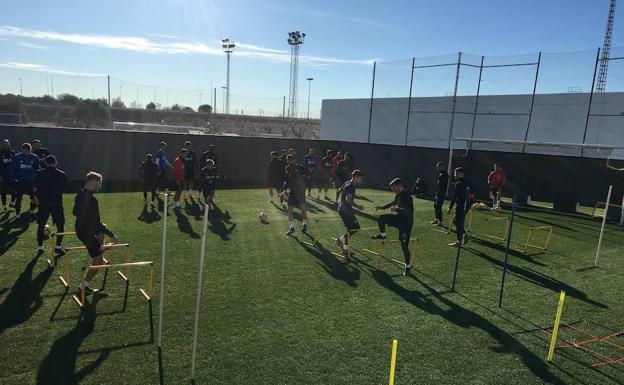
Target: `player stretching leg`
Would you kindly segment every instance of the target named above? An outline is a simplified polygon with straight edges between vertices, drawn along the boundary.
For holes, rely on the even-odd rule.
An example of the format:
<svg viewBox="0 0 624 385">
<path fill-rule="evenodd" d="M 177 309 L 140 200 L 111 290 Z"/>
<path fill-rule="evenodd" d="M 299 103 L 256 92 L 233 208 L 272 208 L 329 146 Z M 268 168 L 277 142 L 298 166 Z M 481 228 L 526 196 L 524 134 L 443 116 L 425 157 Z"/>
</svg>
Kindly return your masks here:
<svg viewBox="0 0 624 385">
<path fill-rule="evenodd" d="M 305 171 L 301 165 L 296 164 L 294 155 L 290 154 L 287 157 L 288 164 L 285 169 L 286 175 L 286 181 L 284 184 L 284 190 L 289 188 L 288 202 L 288 209 L 289 228 L 286 235 L 290 235 L 295 232 L 294 219 L 294 208 L 299 207 L 301 211 L 302 221 L 302 227 L 301 231 L 305 233 L 308 225 L 305 198 L 306 183 L 305 178 Z"/>
<path fill-rule="evenodd" d="M 405 261 L 405 267 L 403 275 L 408 275 L 411 271 L 411 256 L 409 248 L 410 236 L 413 223 L 413 200 L 411 196 L 405 189 L 403 181 L 399 178 L 395 178 L 390 182 L 390 186 L 395 195 L 395 199 L 391 202 L 384 206 L 377 206 L 376 209 L 389 209 L 398 214 L 383 214 L 378 217 L 378 224 L 380 232 L 372 237 L 372 239 L 379 240 L 386 240 L 386 225 L 398 228 L 399 232 L 399 238 Z"/>
<path fill-rule="evenodd" d="M 363 210 L 363 206 L 356 204 L 354 201 L 356 194 L 356 188 L 361 182 L 364 174 L 359 170 L 355 169 L 352 173 L 352 178 L 348 181 L 344 183 L 340 190 L 338 212 L 347 230 L 346 234 L 340 236 L 335 240 L 338 246 L 347 256 L 349 252 L 349 238 L 361 228 L 358 221 L 354 214 L 353 207 Z"/>
</svg>

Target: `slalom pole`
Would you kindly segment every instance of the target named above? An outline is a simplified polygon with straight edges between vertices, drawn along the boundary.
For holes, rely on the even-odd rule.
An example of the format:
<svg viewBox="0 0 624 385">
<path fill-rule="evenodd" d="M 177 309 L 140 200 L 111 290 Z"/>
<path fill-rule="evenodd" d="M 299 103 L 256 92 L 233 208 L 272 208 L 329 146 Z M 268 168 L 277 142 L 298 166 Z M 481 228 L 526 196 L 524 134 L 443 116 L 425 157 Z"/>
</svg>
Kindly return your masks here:
<svg viewBox="0 0 624 385">
<path fill-rule="evenodd" d="M 203 278 L 203 271 L 205 252 L 206 237 L 207 233 L 208 215 L 209 209 L 207 204 L 204 208 L 204 214 L 202 234 L 201 244 L 200 259 L 197 290 L 196 297 L 194 327 L 192 347 L 191 379 L 195 380 L 196 358 L 199 320 L 199 316 L 201 297 L 202 282 Z"/>
<path fill-rule="evenodd" d="M 165 268 L 166 245 L 167 233 L 167 224 L 168 202 L 168 193 L 165 192 L 164 196 L 163 225 L 163 230 L 161 252 L 161 262 L 160 266 L 161 272 L 160 276 L 159 301 L 158 332 L 157 347 L 160 349 L 162 345 L 162 340 L 164 301 L 164 290 Z"/>
<path fill-rule="evenodd" d="M 553 361 L 556 344 L 563 309 L 566 293 L 565 291 L 561 291 L 560 294 L 559 302 L 555 318 L 555 323 L 554 325 L 548 352 L 547 359 L 548 363 Z"/>
<path fill-rule="evenodd" d="M 508 230 L 504 261 L 503 269 L 502 274 L 498 305 L 500 309 L 502 306 L 505 280 L 508 267 L 508 260 L 511 242 L 513 226 L 514 222 L 516 206 L 517 196 L 518 195 L 514 194 L 512 205 L 511 217 Z"/>
<path fill-rule="evenodd" d="M 395 376 L 396 362 L 397 353 L 398 341 L 394 338 L 392 345 L 391 361 L 389 379 L 389 385 L 394 385 Z"/>
<path fill-rule="evenodd" d="M 463 243 L 463 239 L 462 239 L 457 247 L 457 251 L 452 281 L 451 290 L 455 292 L 456 279 L 457 277 L 459 261 L 462 243 Z M 470 190 L 468 187 L 466 194 L 464 205 L 464 213 L 462 221 L 462 228 L 464 232 L 462 238 L 466 235 L 465 225 L 465 219 L 468 206 L 469 204 Z M 456 231 L 459 231 L 459 226 L 456 226 Z M 449 227 L 450 230 L 450 224 Z M 457 217 L 456 218 L 457 221 Z"/>
<path fill-rule="evenodd" d="M 607 198 L 605 206 L 605 211 L 603 217 L 600 234 L 596 253 L 594 266 L 597 267 L 598 260 L 601 249 L 603 236 L 607 217 L 610 201 L 610 199 L 612 191 L 612 185 L 610 185 L 608 191 Z"/>
</svg>

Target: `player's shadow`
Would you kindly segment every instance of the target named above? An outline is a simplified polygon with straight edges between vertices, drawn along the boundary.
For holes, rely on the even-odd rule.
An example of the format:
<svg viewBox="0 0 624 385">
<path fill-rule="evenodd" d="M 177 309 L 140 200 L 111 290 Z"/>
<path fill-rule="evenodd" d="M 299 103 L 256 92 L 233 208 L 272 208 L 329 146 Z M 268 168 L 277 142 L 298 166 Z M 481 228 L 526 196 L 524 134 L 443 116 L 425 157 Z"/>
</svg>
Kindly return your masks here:
<svg viewBox="0 0 624 385">
<path fill-rule="evenodd" d="M 396 283 L 388 273 L 379 270 L 371 272 L 374 279 L 383 287 L 393 292 L 410 304 L 432 315 L 437 316 L 459 327 L 467 329 L 472 328 L 480 329 L 498 342 L 498 346 L 490 347 L 495 353 L 518 355 L 525 367 L 544 382 L 557 385 L 565 385 L 564 381 L 550 371 L 549 366 L 543 359 L 535 354 L 511 335 L 478 314 L 467 309 L 448 299 L 420 279 L 413 277 L 428 293 L 415 290 L 410 290 Z"/>
<path fill-rule="evenodd" d="M 275 204 L 276 209 L 282 214 L 288 216 L 288 210 L 286 207 L 279 205 Z M 301 221 L 302 219 L 301 213 L 300 212 L 298 208 L 297 207 L 294 211 L 293 209 L 293 216 L 295 220 L 297 220 Z"/>
<path fill-rule="evenodd" d="M 365 196 L 355 194 L 355 199 L 362 200 L 367 202 L 371 202 L 371 203 L 374 201 L 369 198 Z"/>
<path fill-rule="evenodd" d="M 33 279 L 33 270 L 42 254 L 38 253 L 27 265 L 26 268 L 15 281 L 0 307 L 0 335 L 7 329 L 27 321 L 43 304 L 43 300 L 41 296 L 41 292 L 53 273 L 53 268 L 48 266 Z"/>
<path fill-rule="evenodd" d="M 316 242 L 316 248 L 305 243 L 298 237 L 293 237 L 306 252 L 314 257 L 318 260 L 325 271 L 332 277 L 337 280 L 342 281 L 352 287 L 357 287 L 357 281 L 360 277 L 361 271 L 356 268 L 352 268 L 347 264 L 340 260 L 335 256 L 319 241 Z M 312 238 L 308 236 L 312 242 L 314 242 Z"/>
<path fill-rule="evenodd" d="M 566 295 L 573 297 L 587 303 L 604 309 L 610 308 L 606 305 L 588 298 L 586 293 L 575 288 L 563 282 L 556 279 L 535 271 L 519 267 L 512 264 L 508 264 L 508 272 L 526 281 L 543 287 L 557 293 L 562 290 L 566 291 Z M 491 257 L 488 255 L 480 251 L 470 247 L 463 247 L 462 249 L 479 257 L 503 269 L 504 262 Z"/>
<path fill-rule="evenodd" d="M 315 201 L 316 202 L 317 200 L 311 197 L 307 197 L 306 206 L 306 207 L 309 212 L 316 213 L 323 213 L 327 212 L 318 206 L 312 203 L 311 202 L 311 201 Z"/>
<path fill-rule="evenodd" d="M 210 224 L 209 229 L 214 233 L 220 236 L 222 240 L 229 241 L 229 236 L 234 230 L 237 224 L 231 222 L 231 217 L 228 211 L 224 212 L 217 206 L 213 204 L 213 209 L 210 210 L 208 216 L 208 220 Z"/>
<path fill-rule="evenodd" d="M 158 221 L 161 219 L 161 215 L 155 210 L 148 210 L 148 206 L 144 205 L 141 213 L 137 219 L 148 224 L 150 224 Z"/>
<path fill-rule="evenodd" d="M 40 364 L 37 375 L 37 385 L 52 384 L 78 384 L 90 373 L 96 369 L 108 358 L 109 350 L 107 349 L 100 350 L 97 358 L 77 371 L 76 364 L 79 349 L 83 342 L 93 331 L 95 327 L 96 316 L 96 307 L 101 297 L 97 296 L 83 309 L 83 315 L 79 318 L 75 327 L 65 335 L 57 339 L 52 345 L 48 354 Z"/>
<path fill-rule="evenodd" d="M 323 200 L 321 199 L 311 198 L 307 198 L 312 200 L 320 205 L 324 206 L 329 209 L 333 211 L 337 210 L 337 206 L 335 202 Z"/>
<path fill-rule="evenodd" d="M 188 219 L 188 217 L 183 213 L 181 209 L 175 209 L 174 211 L 179 230 L 184 233 L 188 234 L 191 238 L 198 239 L 200 238 L 200 234 L 196 233 Z"/>
<path fill-rule="evenodd" d="M 16 243 L 19 238 L 19 236 L 28 230 L 30 224 L 30 220 L 24 217 L 18 219 L 13 219 L 12 221 L 8 221 L 0 225 L 0 255 L 5 254 Z"/>
<path fill-rule="evenodd" d="M 199 203 L 193 200 L 191 200 L 191 202 L 186 201 L 184 206 L 184 210 L 187 215 L 191 216 L 196 220 L 201 220 L 202 218 L 202 208 L 199 204 Z"/>
</svg>

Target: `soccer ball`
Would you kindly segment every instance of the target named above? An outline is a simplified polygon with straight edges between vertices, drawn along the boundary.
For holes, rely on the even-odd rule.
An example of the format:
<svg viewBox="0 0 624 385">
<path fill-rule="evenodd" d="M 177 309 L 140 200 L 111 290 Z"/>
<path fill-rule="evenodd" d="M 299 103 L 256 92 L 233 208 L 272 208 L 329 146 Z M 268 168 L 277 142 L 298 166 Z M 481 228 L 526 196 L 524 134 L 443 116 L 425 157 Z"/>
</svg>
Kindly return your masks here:
<svg viewBox="0 0 624 385">
<path fill-rule="evenodd" d="M 44 236 L 49 237 L 51 235 L 51 231 L 49 226 L 47 223 L 44 228 L 44 232 L 43 230 Z"/>
<path fill-rule="evenodd" d="M 262 212 L 260 212 L 258 216 L 259 219 L 261 223 L 266 223 L 267 221 L 267 217 L 266 213 Z"/>
</svg>

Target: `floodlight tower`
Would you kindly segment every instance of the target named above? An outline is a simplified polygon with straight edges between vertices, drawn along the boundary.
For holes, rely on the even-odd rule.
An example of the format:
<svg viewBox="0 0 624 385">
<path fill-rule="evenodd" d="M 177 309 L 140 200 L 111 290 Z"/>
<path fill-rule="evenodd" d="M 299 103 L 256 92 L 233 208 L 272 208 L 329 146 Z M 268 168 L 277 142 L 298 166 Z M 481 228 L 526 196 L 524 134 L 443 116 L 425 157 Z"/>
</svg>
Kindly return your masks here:
<svg viewBox="0 0 624 385">
<path fill-rule="evenodd" d="M 304 43 L 305 33 L 301 33 L 300 31 L 296 31 L 292 32 L 289 32 L 287 41 L 291 48 L 290 78 L 289 97 L 289 105 L 288 116 L 292 119 L 297 118 L 297 103 L 298 81 L 298 67 L 300 46 Z"/>
<path fill-rule="evenodd" d="M 222 39 L 222 47 L 226 55 L 227 59 L 226 80 L 226 84 L 225 89 L 226 93 L 225 100 L 225 114 L 230 114 L 230 58 L 232 53 L 235 46 L 235 43 L 226 37 L 225 39 Z"/>
<path fill-rule="evenodd" d="M 606 84 L 610 52 L 612 41 L 613 26 L 615 14 L 616 0 L 610 0 L 610 4 L 609 8 L 608 19 L 601 56 L 600 64 L 596 88 L 596 92 L 600 93 L 604 93 L 606 88 Z"/>
</svg>

